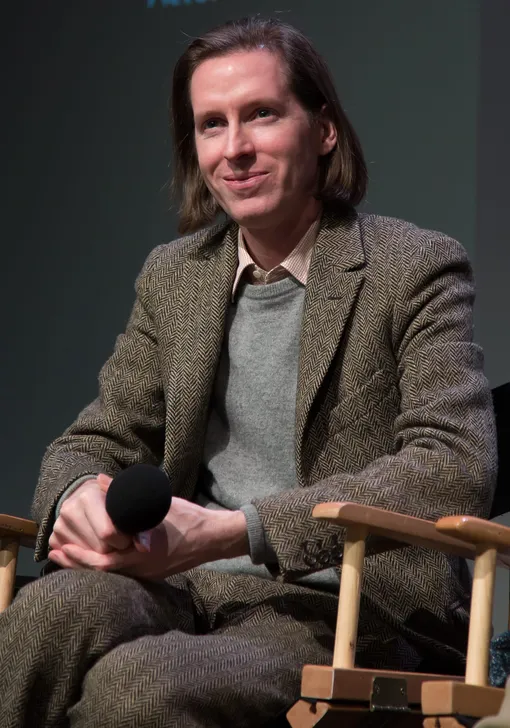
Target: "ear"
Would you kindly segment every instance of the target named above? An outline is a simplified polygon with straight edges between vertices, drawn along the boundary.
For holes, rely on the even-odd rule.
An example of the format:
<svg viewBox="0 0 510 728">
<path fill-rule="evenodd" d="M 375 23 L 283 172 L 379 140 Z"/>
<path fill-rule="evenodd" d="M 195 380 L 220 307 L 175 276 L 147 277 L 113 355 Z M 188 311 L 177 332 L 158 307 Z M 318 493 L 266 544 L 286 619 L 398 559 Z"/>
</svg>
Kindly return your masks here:
<svg viewBox="0 0 510 728">
<path fill-rule="evenodd" d="M 318 121 L 319 135 L 320 133 L 319 144 L 319 152 L 320 156 L 324 156 L 330 153 L 335 147 L 337 143 L 337 129 L 329 115 L 327 106 L 325 104 L 321 109 Z"/>
</svg>

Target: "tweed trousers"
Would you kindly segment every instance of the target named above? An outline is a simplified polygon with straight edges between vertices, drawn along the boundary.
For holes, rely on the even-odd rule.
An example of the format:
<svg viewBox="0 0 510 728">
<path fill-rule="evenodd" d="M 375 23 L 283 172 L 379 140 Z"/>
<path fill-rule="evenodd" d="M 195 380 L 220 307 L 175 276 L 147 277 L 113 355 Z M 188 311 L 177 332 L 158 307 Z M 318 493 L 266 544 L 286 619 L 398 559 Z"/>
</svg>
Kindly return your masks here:
<svg viewBox="0 0 510 728">
<path fill-rule="evenodd" d="M 0 728 L 122 727 L 171 728 L 262 726 L 289 708 L 299 695 L 301 669 L 304 663 L 331 664 L 334 630 L 336 598 L 331 594 L 331 608 L 324 612 L 325 595 L 296 585 L 286 585 L 249 576 L 231 576 L 199 569 L 158 583 L 142 582 L 118 574 L 90 571 L 60 570 L 27 585 L 0 618 Z"/>
</svg>

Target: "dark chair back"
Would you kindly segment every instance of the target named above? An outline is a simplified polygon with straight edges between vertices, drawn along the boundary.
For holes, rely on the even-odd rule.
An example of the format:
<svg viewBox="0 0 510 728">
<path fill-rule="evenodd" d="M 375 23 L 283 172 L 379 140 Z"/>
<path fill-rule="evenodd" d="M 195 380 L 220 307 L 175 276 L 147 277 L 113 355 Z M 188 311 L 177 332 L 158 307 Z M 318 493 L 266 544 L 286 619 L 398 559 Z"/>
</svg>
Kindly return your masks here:
<svg viewBox="0 0 510 728">
<path fill-rule="evenodd" d="M 497 484 L 490 517 L 491 519 L 504 514 L 510 511 L 510 382 L 492 389 L 492 394 L 496 420 L 497 432 L 498 454 L 499 462 Z"/>
</svg>

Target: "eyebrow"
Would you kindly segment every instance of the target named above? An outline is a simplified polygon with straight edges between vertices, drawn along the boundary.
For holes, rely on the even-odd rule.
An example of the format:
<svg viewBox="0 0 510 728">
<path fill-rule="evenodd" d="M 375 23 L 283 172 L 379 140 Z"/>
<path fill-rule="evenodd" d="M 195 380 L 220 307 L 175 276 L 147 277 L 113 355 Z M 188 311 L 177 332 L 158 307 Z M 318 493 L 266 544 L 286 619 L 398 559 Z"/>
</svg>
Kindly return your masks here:
<svg viewBox="0 0 510 728">
<path fill-rule="evenodd" d="M 281 107 L 283 105 L 281 100 L 277 98 L 260 97 L 240 105 L 240 110 L 270 107 Z M 223 114 L 219 107 L 211 106 L 208 110 L 207 106 L 204 110 L 199 110 L 195 113 L 193 111 L 194 120 L 217 116 Z"/>
</svg>

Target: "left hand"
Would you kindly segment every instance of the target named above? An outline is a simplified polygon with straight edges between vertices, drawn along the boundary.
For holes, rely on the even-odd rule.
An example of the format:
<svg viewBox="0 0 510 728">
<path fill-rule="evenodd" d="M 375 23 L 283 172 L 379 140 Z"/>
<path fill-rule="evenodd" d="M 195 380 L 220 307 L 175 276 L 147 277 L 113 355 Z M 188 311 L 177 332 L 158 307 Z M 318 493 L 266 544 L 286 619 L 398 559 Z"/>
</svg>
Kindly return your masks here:
<svg viewBox="0 0 510 728">
<path fill-rule="evenodd" d="M 215 560 L 235 557 L 249 553 L 246 520 L 242 511 L 228 511 L 207 509 L 180 498 L 173 498 L 170 509 L 162 523 L 148 533 L 150 537 L 149 550 L 138 542 L 123 550 L 114 550 L 107 553 L 101 553 L 73 544 L 65 544 L 59 549 L 52 549 L 49 554 L 50 560 L 65 568 L 113 571 L 139 578 L 159 580 Z"/>
</svg>

